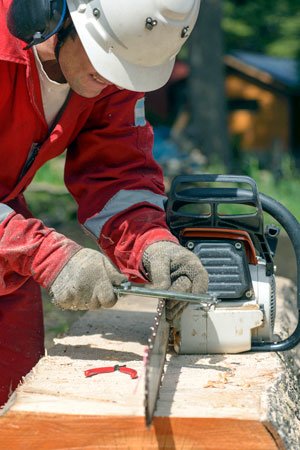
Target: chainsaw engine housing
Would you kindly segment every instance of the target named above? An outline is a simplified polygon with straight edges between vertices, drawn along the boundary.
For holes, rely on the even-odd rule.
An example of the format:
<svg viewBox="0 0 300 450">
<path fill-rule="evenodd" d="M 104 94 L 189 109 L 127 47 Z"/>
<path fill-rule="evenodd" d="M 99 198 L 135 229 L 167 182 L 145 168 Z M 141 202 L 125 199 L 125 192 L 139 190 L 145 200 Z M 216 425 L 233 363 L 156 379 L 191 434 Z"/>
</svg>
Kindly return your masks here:
<svg viewBox="0 0 300 450">
<path fill-rule="evenodd" d="M 257 189 L 253 180 L 249 183 L 248 177 L 225 177 L 225 181 L 250 184 L 249 195 L 242 190 L 224 187 L 224 175 L 221 187 L 210 187 L 206 176 L 188 177 L 174 179 L 167 211 L 168 222 L 171 229 L 179 239 L 181 244 L 195 253 L 201 260 L 209 275 L 208 292 L 222 301 L 212 309 L 205 311 L 196 305 L 189 304 L 173 325 L 173 343 L 175 351 L 182 354 L 225 353 L 236 353 L 249 351 L 254 343 L 270 342 L 273 338 L 276 304 L 276 291 L 273 258 L 279 231 L 275 226 L 264 229 L 262 210 Z M 229 204 L 245 204 L 254 208 L 250 214 L 231 214 Z M 224 214 L 224 203 L 230 212 Z M 222 203 L 222 214 L 218 213 Z M 199 180 L 205 185 L 199 186 Z"/>
<path fill-rule="evenodd" d="M 253 343 L 270 341 L 273 337 L 276 306 L 276 298 L 275 279 L 274 275 L 266 276 L 265 271 L 265 263 L 261 261 L 256 265 L 249 265 L 249 271 L 251 275 L 251 285 L 253 290 L 249 299 L 245 296 L 239 299 L 223 300 L 211 310 L 205 311 L 193 304 L 189 304 L 184 310 L 181 316 L 174 325 L 173 332 L 173 344 L 176 352 L 182 354 L 232 353 L 238 353 L 250 350 Z M 252 291 L 246 291 L 247 295 Z"/>
</svg>

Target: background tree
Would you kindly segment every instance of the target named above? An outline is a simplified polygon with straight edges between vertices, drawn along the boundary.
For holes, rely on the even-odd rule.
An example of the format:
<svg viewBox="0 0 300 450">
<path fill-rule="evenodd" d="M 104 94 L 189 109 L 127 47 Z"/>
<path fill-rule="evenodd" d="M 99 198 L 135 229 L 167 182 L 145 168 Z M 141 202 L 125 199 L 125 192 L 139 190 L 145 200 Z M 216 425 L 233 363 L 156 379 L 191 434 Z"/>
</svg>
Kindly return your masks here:
<svg viewBox="0 0 300 450">
<path fill-rule="evenodd" d="M 300 61 L 300 15 L 299 0 L 262 0 L 258 1 L 242 0 L 202 0 L 200 15 L 196 26 L 189 41 L 189 61 L 191 72 L 188 83 L 187 96 L 189 100 L 190 122 L 186 132 L 190 148 L 199 148 L 209 161 L 218 160 L 224 163 L 229 171 L 233 166 L 233 150 L 228 142 L 226 112 L 226 102 L 224 89 L 223 54 L 235 50 L 241 50 L 273 56 L 292 58 Z"/>
<path fill-rule="evenodd" d="M 273 56 L 279 56 L 300 59 L 300 15 L 299 0 L 262 0 L 258 1 L 242 0 L 223 0 L 224 10 L 223 26 L 225 37 L 226 50 L 239 49 L 254 52 L 264 53 Z"/>
<path fill-rule="evenodd" d="M 202 1 L 201 9 L 198 21 L 189 41 L 189 62 L 191 70 L 190 76 L 188 82 L 188 96 L 190 103 L 191 120 L 187 132 L 190 139 L 194 146 L 199 149 L 207 158 L 209 162 L 217 159 L 223 162 L 228 169 L 231 167 L 231 158 L 228 140 L 224 86 L 223 59 L 223 35 L 221 27 L 222 17 L 222 0 L 208 0 Z"/>
</svg>

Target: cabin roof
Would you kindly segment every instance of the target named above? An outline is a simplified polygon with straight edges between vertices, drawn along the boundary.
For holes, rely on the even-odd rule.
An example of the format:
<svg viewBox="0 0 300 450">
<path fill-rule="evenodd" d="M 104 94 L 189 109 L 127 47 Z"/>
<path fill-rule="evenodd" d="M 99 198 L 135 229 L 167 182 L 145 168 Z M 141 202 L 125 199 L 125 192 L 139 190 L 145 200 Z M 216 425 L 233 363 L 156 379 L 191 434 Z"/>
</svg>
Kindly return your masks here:
<svg viewBox="0 0 300 450">
<path fill-rule="evenodd" d="M 234 51 L 225 56 L 225 63 L 226 65 L 268 84 L 280 84 L 289 89 L 300 89 L 300 62 L 292 59 L 276 57 L 266 55 L 257 53 L 252 53 L 244 51 Z"/>
</svg>

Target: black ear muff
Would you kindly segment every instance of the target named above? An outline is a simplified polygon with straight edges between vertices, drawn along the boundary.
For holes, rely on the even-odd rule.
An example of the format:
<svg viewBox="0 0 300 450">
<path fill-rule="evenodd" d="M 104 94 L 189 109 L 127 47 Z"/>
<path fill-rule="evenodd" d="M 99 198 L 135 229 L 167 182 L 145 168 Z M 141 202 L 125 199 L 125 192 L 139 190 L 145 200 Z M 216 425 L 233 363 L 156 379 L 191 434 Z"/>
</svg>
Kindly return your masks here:
<svg viewBox="0 0 300 450">
<path fill-rule="evenodd" d="M 13 0 L 8 11 L 7 18 L 7 25 L 11 34 L 28 44 L 26 48 L 27 49 L 34 45 L 38 44 L 45 41 L 60 30 L 66 17 L 67 7 L 66 0 Z"/>
</svg>

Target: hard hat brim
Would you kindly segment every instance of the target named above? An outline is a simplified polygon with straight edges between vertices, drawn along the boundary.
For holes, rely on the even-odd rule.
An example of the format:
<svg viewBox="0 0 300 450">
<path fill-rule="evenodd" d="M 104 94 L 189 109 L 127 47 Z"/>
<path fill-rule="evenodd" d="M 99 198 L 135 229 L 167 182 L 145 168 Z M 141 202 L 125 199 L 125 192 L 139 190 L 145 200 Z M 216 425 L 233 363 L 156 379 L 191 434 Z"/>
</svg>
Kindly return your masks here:
<svg viewBox="0 0 300 450">
<path fill-rule="evenodd" d="M 112 83 L 122 88 L 137 92 L 147 92 L 157 90 L 167 83 L 171 75 L 175 61 L 175 56 L 163 64 L 155 66 L 149 66 L 147 67 L 133 64 L 118 56 L 111 50 L 106 51 L 98 44 L 86 27 L 82 27 L 82 19 L 81 14 L 76 11 L 73 0 L 68 0 L 68 4 L 71 16 L 81 42 L 90 61 L 96 72 Z"/>
</svg>

